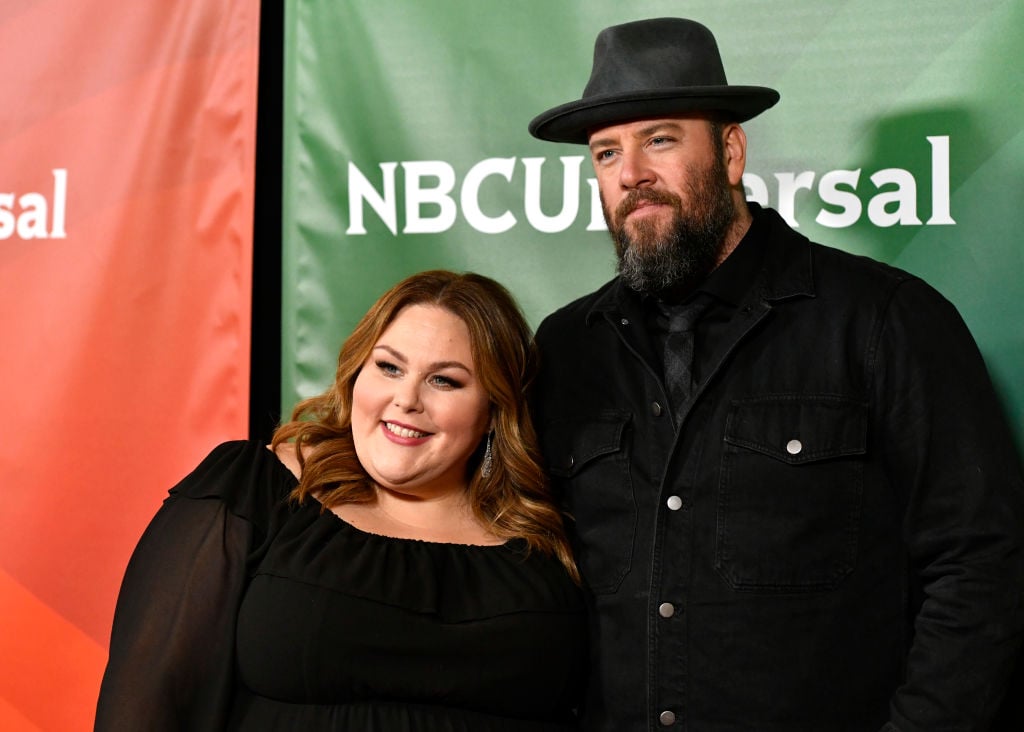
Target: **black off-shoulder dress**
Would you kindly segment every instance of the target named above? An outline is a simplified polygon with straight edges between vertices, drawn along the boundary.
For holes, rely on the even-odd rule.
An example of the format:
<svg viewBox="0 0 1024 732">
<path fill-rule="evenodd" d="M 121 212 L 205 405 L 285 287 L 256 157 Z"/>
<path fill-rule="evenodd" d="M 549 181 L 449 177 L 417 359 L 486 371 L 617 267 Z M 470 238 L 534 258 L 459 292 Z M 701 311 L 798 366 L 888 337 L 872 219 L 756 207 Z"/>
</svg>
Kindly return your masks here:
<svg viewBox="0 0 1024 732">
<path fill-rule="evenodd" d="M 127 569 L 116 610 L 109 659 L 99 699 L 95 730 L 334 730 L 407 732 L 549 732 L 574 730 L 586 659 L 585 611 L 581 594 L 557 561 L 526 549 L 518 539 L 499 546 L 472 546 L 390 538 L 362 532 L 311 500 L 299 505 L 287 499 L 297 480 L 262 443 L 240 441 L 221 444 L 173 490 L 143 535 Z"/>
</svg>

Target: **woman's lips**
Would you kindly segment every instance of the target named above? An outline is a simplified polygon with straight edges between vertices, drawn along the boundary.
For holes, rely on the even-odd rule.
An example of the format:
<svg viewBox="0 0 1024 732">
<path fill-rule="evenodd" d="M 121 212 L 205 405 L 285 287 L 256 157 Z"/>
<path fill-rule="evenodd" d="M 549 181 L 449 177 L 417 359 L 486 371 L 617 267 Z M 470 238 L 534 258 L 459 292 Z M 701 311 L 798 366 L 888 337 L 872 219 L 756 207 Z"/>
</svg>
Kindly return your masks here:
<svg viewBox="0 0 1024 732">
<path fill-rule="evenodd" d="M 393 441 L 403 444 L 412 444 L 421 442 L 430 437 L 432 433 L 420 431 L 408 426 L 393 422 L 383 421 L 382 428 L 386 436 Z"/>
</svg>

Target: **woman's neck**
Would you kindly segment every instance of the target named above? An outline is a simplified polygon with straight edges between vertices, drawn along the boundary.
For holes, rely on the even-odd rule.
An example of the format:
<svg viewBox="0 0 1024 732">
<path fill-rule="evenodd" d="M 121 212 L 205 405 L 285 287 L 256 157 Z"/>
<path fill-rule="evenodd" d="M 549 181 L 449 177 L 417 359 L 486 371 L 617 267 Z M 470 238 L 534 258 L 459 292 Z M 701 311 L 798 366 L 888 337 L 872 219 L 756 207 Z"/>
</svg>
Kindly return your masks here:
<svg viewBox="0 0 1024 732">
<path fill-rule="evenodd" d="M 363 531 L 396 538 L 413 539 L 439 543 L 490 545 L 502 543 L 502 539 L 493 534 L 472 510 L 464 491 L 427 499 L 383 488 L 377 486 L 375 500 L 367 503 L 346 503 L 330 508 L 339 517 Z"/>
</svg>

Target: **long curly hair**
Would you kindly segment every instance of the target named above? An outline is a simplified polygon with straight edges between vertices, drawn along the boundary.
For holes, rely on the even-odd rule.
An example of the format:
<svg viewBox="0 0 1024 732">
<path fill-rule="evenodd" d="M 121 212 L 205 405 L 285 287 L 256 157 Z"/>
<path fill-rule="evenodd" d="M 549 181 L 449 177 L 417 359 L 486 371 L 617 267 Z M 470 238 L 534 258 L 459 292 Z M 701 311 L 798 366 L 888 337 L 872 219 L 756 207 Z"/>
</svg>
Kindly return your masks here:
<svg viewBox="0 0 1024 732">
<path fill-rule="evenodd" d="M 532 333 L 512 295 L 500 283 L 479 274 L 433 270 L 412 275 L 385 292 L 362 318 L 342 346 L 333 383 L 325 392 L 297 403 L 289 421 L 276 428 L 271 447 L 294 441 L 297 457 L 302 468 L 300 482 L 291 496 L 300 502 L 315 494 L 324 507 L 375 500 L 375 486 L 356 456 L 351 427 L 352 399 L 355 380 L 382 334 L 402 309 L 415 304 L 442 307 L 461 319 L 468 328 L 475 370 L 490 400 L 492 420 L 492 469 L 486 478 L 479 468 L 485 445 L 481 444 L 468 463 L 468 500 L 475 514 L 499 539 L 523 538 L 529 548 L 556 557 L 578 583 L 579 575 L 565 533 L 563 516 L 553 501 L 541 463 L 537 438 L 529 412 L 527 392 L 537 371 L 537 353 Z"/>
</svg>

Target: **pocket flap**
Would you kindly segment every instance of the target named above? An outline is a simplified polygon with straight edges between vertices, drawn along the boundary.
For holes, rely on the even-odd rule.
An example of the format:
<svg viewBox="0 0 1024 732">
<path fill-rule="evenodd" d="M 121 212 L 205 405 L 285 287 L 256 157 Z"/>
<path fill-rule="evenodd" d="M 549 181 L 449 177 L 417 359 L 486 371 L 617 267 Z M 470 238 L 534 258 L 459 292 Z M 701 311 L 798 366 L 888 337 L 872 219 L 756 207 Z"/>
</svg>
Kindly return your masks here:
<svg viewBox="0 0 1024 732">
<path fill-rule="evenodd" d="M 867 441 L 868 409 L 866 403 L 850 398 L 831 395 L 774 395 L 734 401 L 726 424 L 725 439 L 730 444 L 759 452 L 790 464 L 797 464 L 850 455 L 865 454 Z"/>
<path fill-rule="evenodd" d="M 558 477 L 572 477 L 595 458 L 622 450 L 623 435 L 629 420 L 629 413 L 606 411 L 598 414 L 579 418 L 553 420 L 547 423 L 543 430 L 544 449 L 549 471 Z"/>
</svg>

